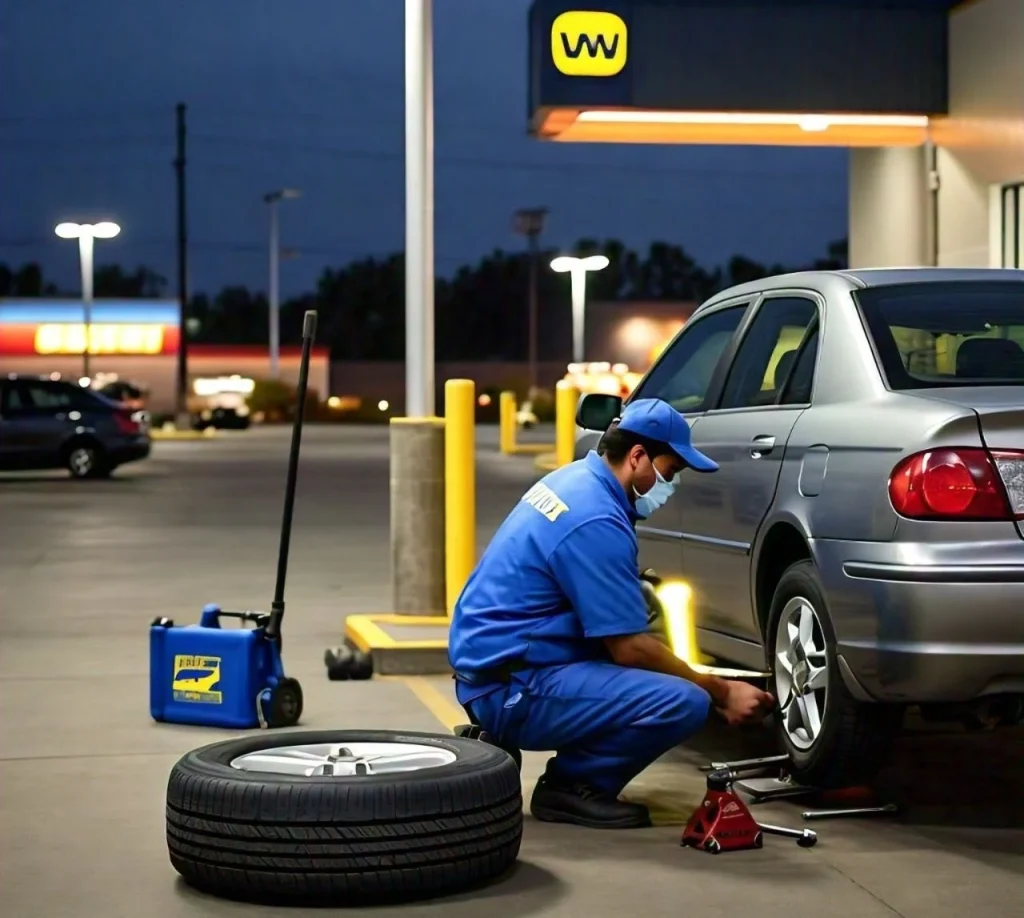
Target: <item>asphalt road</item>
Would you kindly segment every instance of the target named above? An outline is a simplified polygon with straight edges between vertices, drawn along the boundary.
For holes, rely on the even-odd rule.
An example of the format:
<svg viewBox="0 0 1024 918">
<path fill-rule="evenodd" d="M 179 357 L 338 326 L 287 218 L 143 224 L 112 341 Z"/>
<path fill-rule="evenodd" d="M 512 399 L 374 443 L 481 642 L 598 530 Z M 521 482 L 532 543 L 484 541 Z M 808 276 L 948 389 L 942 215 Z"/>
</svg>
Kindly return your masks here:
<svg viewBox="0 0 1024 918">
<path fill-rule="evenodd" d="M 168 769 L 186 750 L 222 737 L 221 732 L 154 724 L 148 717 L 147 627 L 156 615 L 193 622 L 206 602 L 237 608 L 267 608 L 272 591 L 288 437 L 282 430 L 259 430 L 207 442 L 158 442 L 151 460 L 124 469 L 110 482 L 71 482 L 60 474 L 0 478 L 0 910 L 11 918 L 252 916 L 264 910 L 202 897 L 181 885 L 167 860 L 163 837 L 163 795 Z M 763 734 L 724 735 L 712 730 L 696 744 L 653 765 L 630 790 L 655 806 L 660 827 L 638 833 L 602 833 L 528 822 L 520 867 L 508 880 L 481 894 L 406 908 L 420 915 L 478 916 L 488 907 L 507 916 L 619 915 L 643 910 L 667 918 L 694 910 L 709 918 L 736 918 L 738 913 L 796 918 L 837 911 L 847 917 L 1024 914 L 1024 741 L 1019 730 L 993 738 L 917 735 L 904 741 L 884 783 L 908 810 L 902 820 L 821 823 L 819 847 L 807 852 L 782 839 L 769 839 L 764 850 L 716 858 L 678 849 L 679 823 L 700 799 L 702 753 L 749 755 L 762 750 Z M 320 662 L 324 646 L 339 641 L 344 614 L 389 609 L 387 429 L 313 428 L 305 440 L 287 597 L 286 666 L 306 688 L 304 727 L 400 728 L 441 731 L 454 712 L 446 679 L 329 683 Z M 483 430 L 478 470 L 480 546 L 536 474 L 530 459 L 497 456 L 494 430 Z M 799 809 L 779 803 L 765 810 L 774 822 L 800 824 Z M 543 766 L 544 755 L 528 755 L 523 774 L 527 792 Z"/>
</svg>

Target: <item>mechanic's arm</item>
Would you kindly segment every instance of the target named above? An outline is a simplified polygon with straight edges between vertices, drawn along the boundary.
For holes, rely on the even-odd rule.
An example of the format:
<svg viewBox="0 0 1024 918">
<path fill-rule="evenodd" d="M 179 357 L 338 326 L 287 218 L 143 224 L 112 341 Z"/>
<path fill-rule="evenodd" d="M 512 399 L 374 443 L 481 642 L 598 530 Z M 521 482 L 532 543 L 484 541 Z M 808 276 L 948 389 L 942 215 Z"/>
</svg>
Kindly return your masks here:
<svg viewBox="0 0 1024 918">
<path fill-rule="evenodd" d="M 620 665 L 648 670 L 682 678 L 706 690 L 716 707 L 723 708 L 728 704 L 730 683 L 712 675 L 698 673 L 677 657 L 659 640 L 648 632 L 647 610 L 638 574 L 635 536 L 623 524 L 611 517 L 589 519 L 578 526 L 563 539 L 549 558 L 551 568 L 580 619 L 585 637 L 603 640 L 614 662 Z"/>
</svg>

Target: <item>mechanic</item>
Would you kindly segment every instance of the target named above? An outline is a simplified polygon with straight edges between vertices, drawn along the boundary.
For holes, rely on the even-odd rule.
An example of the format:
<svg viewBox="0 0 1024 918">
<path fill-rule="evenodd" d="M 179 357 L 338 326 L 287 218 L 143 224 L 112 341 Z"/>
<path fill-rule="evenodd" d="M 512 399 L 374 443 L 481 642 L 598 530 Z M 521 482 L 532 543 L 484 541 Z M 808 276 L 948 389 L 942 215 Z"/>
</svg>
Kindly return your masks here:
<svg viewBox="0 0 1024 918">
<path fill-rule="evenodd" d="M 771 696 L 750 684 L 696 672 L 648 631 L 647 606 L 641 590 L 635 522 L 648 517 L 672 495 L 676 477 L 684 471 L 715 472 L 719 466 L 692 446 L 686 419 L 664 400 L 642 399 L 629 404 L 618 421 L 587 456 L 549 474 L 529 489 L 499 528 L 457 600 L 450 628 L 449 653 L 459 700 L 473 722 L 489 733 L 494 742 L 518 758 L 521 750 L 556 751 L 532 795 L 531 810 L 536 819 L 601 828 L 633 828 L 651 825 L 647 807 L 618 798 L 624 787 L 657 758 L 701 729 L 713 708 L 731 725 L 763 718 L 772 704 Z"/>
</svg>

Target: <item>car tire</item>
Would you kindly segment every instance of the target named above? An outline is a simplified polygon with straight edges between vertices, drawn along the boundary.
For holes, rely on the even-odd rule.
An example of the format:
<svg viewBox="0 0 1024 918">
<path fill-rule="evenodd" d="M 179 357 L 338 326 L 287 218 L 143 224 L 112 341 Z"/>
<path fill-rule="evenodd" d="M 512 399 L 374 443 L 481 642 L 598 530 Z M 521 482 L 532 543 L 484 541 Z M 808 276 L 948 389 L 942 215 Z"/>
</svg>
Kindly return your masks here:
<svg viewBox="0 0 1024 918">
<path fill-rule="evenodd" d="M 65 450 L 64 463 L 72 478 L 85 480 L 109 477 L 113 470 L 107 460 L 101 447 L 95 443 L 83 440 L 71 443 Z"/>
<path fill-rule="evenodd" d="M 781 577 L 774 594 L 769 617 L 766 641 L 772 676 L 768 686 L 779 706 L 775 714 L 776 731 L 781 748 L 791 758 L 794 778 L 801 783 L 821 788 L 834 789 L 856 785 L 871 779 L 887 758 L 892 740 L 902 722 L 903 709 L 899 706 L 859 703 L 849 692 L 838 669 L 836 639 L 820 577 L 813 562 L 805 559 L 790 566 Z M 811 640 L 817 651 L 804 661 L 814 669 L 802 668 L 793 675 L 787 673 L 780 655 L 780 626 L 785 619 L 785 630 L 789 634 L 789 624 L 800 622 L 806 605 L 812 612 Z M 813 718 L 793 695 L 791 686 L 807 686 L 807 674 L 814 671 L 824 664 L 827 683 L 823 690 L 808 692 L 806 705 L 813 700 L 820 727 L 814 736 L 802 726 L 802 721 Z"/>
<path fill-rule="evenodd" d="M 508 753 L 483 742 L 425 733 L 382 731 L 303 731 L 256 735 L 211 744 L 184 755 L 171 770 L 166 795 L 166 836 L 171 864 L 190 886 L 207 893 L 231 899 L 282 904 L 367 904 L 429 897 L 481 886 L 507 872 L 517 860 L 524 825 L 520 773 Z M 254 763 L 241 768 L 239 757 L 269 752 L 279 756 L 304 756 L 285 747 L 349 747 L 352 757 L 342 760 L 345 774 L 305 776 L 306 761 L 292 766 L 293 772 L 254 770 Z M 401 772 L 352 774 L 357 758 L 369 756 L 370 744 L 385 744 L 400 751 L 404 746 L 427 759 L 423 768 Z"/>
</svg>

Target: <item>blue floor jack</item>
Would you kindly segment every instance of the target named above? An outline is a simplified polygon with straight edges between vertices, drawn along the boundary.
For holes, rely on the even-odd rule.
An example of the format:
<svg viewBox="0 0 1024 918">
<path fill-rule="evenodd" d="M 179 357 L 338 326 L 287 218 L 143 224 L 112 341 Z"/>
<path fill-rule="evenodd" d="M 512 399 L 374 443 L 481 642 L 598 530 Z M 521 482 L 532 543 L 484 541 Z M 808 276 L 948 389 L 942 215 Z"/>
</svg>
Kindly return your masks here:
<svg viewBox="0 0 1024 918">
<path fill-rule="evenodd" d="M 229 612 L 214 604 L 204 606 L 198 625 L 176 626 L 169 618 L 156 618 L 150 627 L 150 711 L 155 721 L 226 728 L 287 727 L 298 723 L 303 707 L 302 688 L 297 680 L 285 676 L 281 654 L 281 626 L 285 608 L 284 595 L 304 410 L 306 405 L 310 357 L 317 324 L 317 312 L 308 310 L 304 316 L 296 411 L 292 432 L 274 597 L 269 612 Z M 223 619 L 238 619 L 243 627 L 222 628 Z"/>
</svg>

